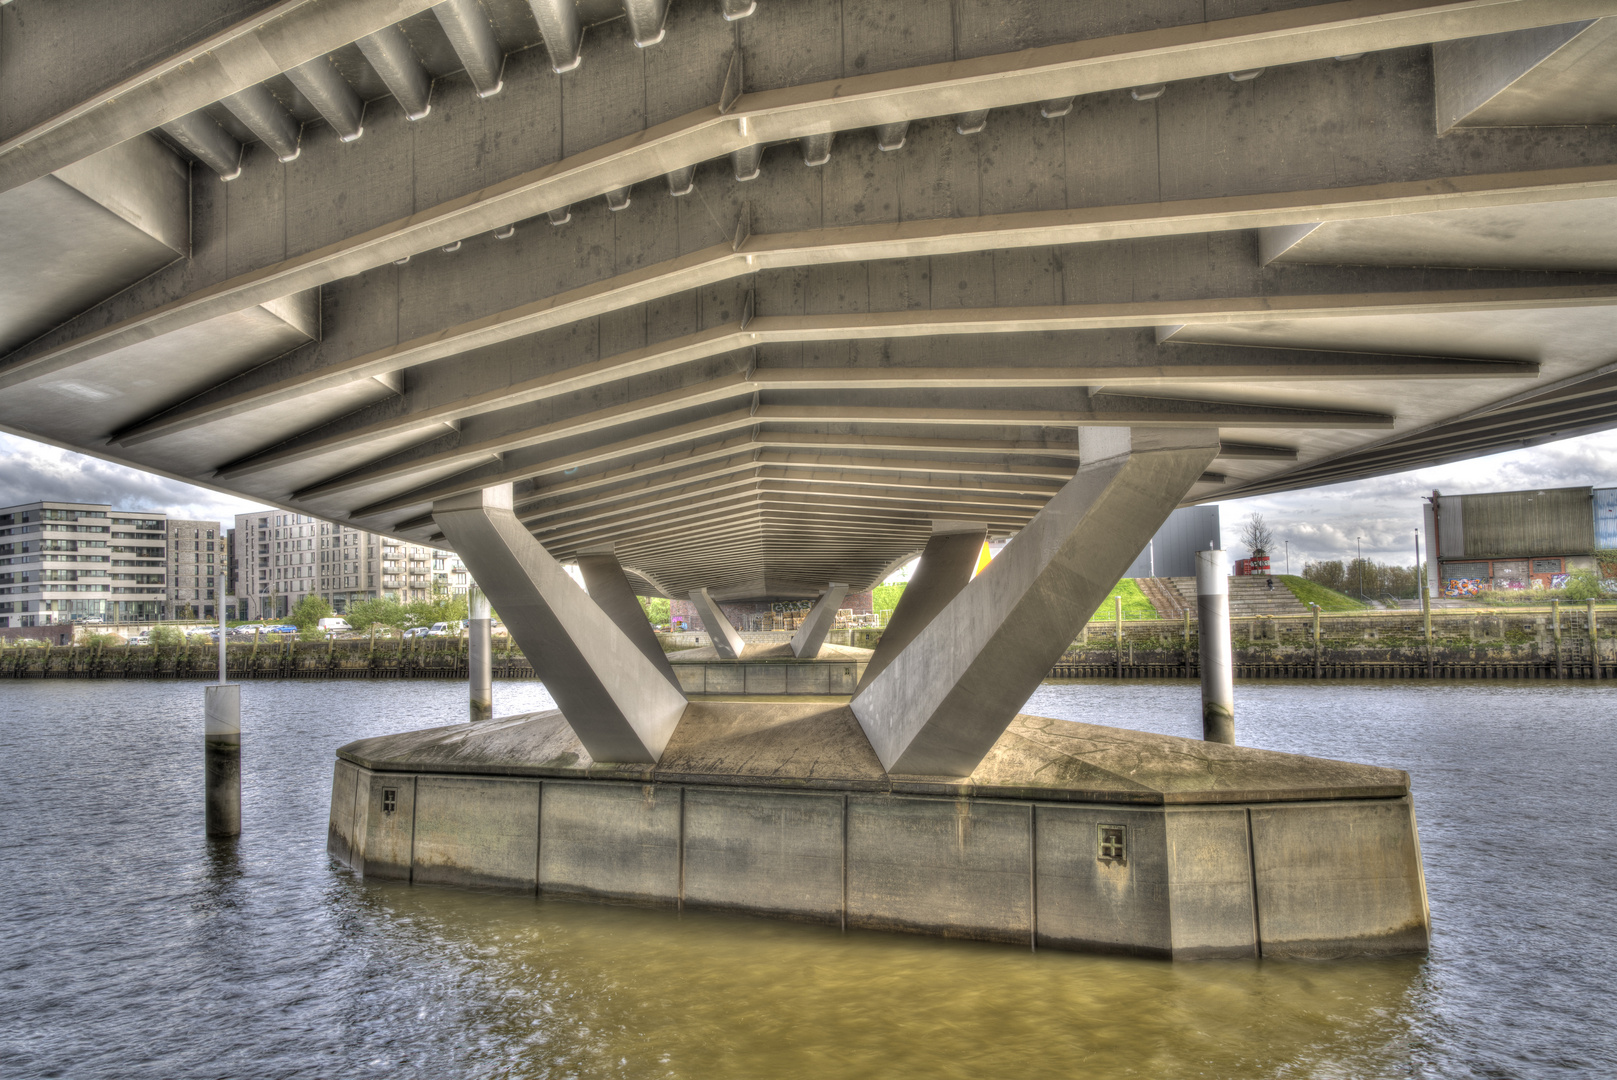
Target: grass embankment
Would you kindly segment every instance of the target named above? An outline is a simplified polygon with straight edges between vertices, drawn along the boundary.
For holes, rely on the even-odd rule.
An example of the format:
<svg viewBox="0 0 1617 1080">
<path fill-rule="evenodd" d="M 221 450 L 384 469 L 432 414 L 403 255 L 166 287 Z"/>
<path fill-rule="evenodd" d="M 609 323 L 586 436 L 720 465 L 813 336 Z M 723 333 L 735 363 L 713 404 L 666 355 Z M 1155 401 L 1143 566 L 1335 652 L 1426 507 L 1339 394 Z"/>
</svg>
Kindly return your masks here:
<svg viewBox="0 0 1617 1080">
<path fill-rule="evenodd" d="M 1275 575 L 1288 588 L 1297 599 L 1305 604 L 1317 604 L 1322 611 L 1328 612 L 1365 610 L 1370 606 L 1361 601 L 1298 576 L 1288 575 Z"/>
<path fill-rule="evenodd" d="M 1116 598 L 1121 596 L 1123 600 L 1123 617 L 1125 621 L 1137 619 L 1158 619 L 1159 614 L 1134 579 L 1125 578 L 1120 580 L 1114 587 L 1092 617 L 1093 621 L 1109 622 L 1114 620 Z"/>
</svg>

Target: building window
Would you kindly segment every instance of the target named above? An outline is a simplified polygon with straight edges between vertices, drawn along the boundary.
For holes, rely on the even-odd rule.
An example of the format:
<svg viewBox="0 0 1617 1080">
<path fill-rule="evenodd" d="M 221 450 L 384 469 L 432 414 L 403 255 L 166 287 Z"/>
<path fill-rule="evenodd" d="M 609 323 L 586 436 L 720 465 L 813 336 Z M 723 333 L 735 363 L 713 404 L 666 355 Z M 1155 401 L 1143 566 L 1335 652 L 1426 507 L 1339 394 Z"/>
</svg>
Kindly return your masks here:
<svg viewBox="0 0 1617 1080">
<path fill-rule="evenodd" d="M 1114 824 L 1100 824 L 1098 828 L 1098 861 L 1111 865 L 1126 866 L 1126 826 Z"/>
</svg>

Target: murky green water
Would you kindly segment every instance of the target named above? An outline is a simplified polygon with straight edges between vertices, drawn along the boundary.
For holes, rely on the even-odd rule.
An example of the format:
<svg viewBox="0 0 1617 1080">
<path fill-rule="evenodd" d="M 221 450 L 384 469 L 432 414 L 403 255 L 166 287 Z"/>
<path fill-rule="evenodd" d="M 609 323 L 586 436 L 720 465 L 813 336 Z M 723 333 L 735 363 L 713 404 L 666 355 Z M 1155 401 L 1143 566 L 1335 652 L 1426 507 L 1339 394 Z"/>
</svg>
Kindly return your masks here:
<svg viewBox="0 0 1617 1080">
<path fill-rule="evenodd" d="M 211 845 L 201 837 L 200 685 L 58 682 L 0 685 L 0 1077 L 780 1077 L 1516 1077 L 1617 1075 L 1612 841 L 1617 689 L 1399 684 L 1250 685 L 1239 688 L 1244 743 L 1408 767 L 1413 774 L 1434 918 L 1434 950 L 1428 959 L 1349 963 L 1217 962 L 1179 965 L 858 932 L 731 916 L 601 906 L 358 881 L 323 855 L 332 748 L 354 737 L 459 720 L 465 687 L 453 684 L 258 683 L 245 687 L 245 834 L 239 844 Z M 1046 685 L 1028 711 L 1188 734 L 1195 717 L 1192 685 Z M 548 704 L 539 685 L 498 684 L 501 713 Z"/>
</svg>

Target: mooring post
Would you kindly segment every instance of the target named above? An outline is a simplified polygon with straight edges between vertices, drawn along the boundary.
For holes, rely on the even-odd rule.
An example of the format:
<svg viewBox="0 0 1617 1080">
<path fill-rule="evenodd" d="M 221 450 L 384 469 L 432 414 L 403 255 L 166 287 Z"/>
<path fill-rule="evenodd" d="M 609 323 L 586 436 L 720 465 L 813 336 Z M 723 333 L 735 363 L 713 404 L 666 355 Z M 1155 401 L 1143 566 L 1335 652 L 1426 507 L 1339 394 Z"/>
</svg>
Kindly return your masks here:
<svg viewBox="0 0 1617 1080">
<path fill-rule="evenodd" d="M 1226 553 L 1215 549 L 1197 552 L 1197 592 L 1204 741 L 1235 744 L 1233 710 L 1233 652 L 1229 612 L 1229 590 Z"/>
<path fill-rule="evenodd" d="M 240 685 L 226 682 L 226 653 L 224 608 L 222 600 L 217 603 L 220 612 L 219 683 L 205 687 L 205 831 L 209 837 L 232 837 L 240 834 Z M 220 574 L 216 596 L 223 597 L 226 577 Z"/>
<path fill-rule="evenodd" d="M 1422 603 L 1423 625 L 1427 664 L 1427 678 L 1435 677 L 1435 663 L 1430 588 L 1423 583 L 1420 591 Z"/>
<path fill-rule="evenodd" d="M 1551 599 L 1551 611 L 1552 629 L 1556 676 L 1557 680 L 1565 678 L 1564 670 L 1560 616 L 1558 599 Z"/>
<path fill-rule="evenodd" d="M 1321 678 L 1322 672 L 1321 609 L 1317 603 L 1310 603 L 1312 608 L 1314 665 L 1313 675 L 1315 679 Z"/>
<path fill-rule="evenodd" d="M 1115 635 L 1116 651 L 1116 674 L 1119 679 L 1123 678 L 1124 658 L 1123 601 L 1120 594 L 1114 598 Z"/>
<path fill-rule="evenodd" d="M 1190 629 L 1191 623 L 1190 613 L 1187 607 L 1183 612 L 1183 643 L 1182 650 L 1184 677 L 1188 678 L 1191 674 L 1191 664 L 1190 643 L 1191 633 Z"/>
<path fill-rule="evenodd" d="M 470 623 L 468 645 L 469 700 L 469 721 L 474 722 L 491 719 L 493 714 L 492 691 L 492 656 L 491 607 L 485 594 L 474 583 L 469 592 L 469 607 Z"/>
<path fill-rule="evenodd" d="M 1596 602 L 1594 598 L 1589 598 L 1587 602 L 1587 618 L 1586 625 L 1588 634 L 1591 663 L 1591 679 L 1598 680 L 1601 676 L 1601 660 L 1598 644 Z"/>
</svg>

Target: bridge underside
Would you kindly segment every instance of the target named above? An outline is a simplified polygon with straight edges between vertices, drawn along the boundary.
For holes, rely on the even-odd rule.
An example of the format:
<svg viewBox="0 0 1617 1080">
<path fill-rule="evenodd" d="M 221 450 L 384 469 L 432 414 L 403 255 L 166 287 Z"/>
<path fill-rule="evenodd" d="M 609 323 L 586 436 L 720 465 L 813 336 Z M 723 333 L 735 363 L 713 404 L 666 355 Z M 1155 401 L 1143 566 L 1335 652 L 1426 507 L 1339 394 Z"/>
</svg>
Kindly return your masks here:
<svg viewBox="0 0 1617 1080">
<path fill-rule="evenodd" d="M 1568 0 L 1225 5 L 1207 22 L 1200 4 L 818 0 L 486 0 L 180 4 L 125 20 L 92 3 L 13 0 L 0 10 L 0 428 L 139 468 L 404 538 L 446 544 L 432 505 L 511 484 L 514 515 L 556 560 L 610 546 L 637 592 L 728 599 L 820 596 L 832 581 L 863 589 L 927 543 L 936 521 L 974 522 L 996 537 L 1021 532 L 1082 465 L 1081 429 L 1215 432 L 1212 460 L 1176 501 L 1194 502 L 1363 477 L 1612 427 L 1617 405 L 1617 1 Z"/>
</svg>

